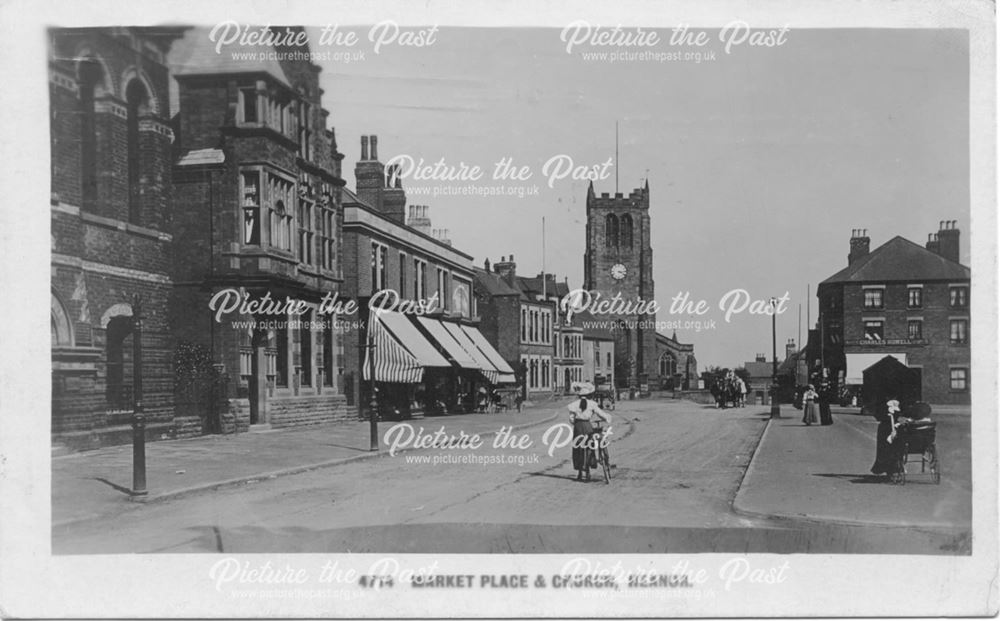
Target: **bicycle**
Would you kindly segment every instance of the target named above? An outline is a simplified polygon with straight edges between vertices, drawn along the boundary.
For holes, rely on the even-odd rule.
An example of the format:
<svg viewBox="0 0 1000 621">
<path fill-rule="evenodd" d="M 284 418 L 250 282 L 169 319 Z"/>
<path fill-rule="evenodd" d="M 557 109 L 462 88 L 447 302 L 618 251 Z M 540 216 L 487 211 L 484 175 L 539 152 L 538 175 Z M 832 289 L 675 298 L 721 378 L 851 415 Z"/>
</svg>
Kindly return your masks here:
<svg viewBox="0 0 1000 621">
<path fill-rule="evenodd" d="M 605 482 L 606 484 L 610 484 L 611 478 L 611 467 L 609 454 L 607 446 L 607 437 L 610 432 L 610 426 L 605 429 L 599 426 L 595 426 L 593 434 L 585 447 L 584 463 L 589 465 L 590 454 L 594 449 L 594 443 L 596 440 L 596 455 L 598 463 L 602 466 Z"/>
</svg>

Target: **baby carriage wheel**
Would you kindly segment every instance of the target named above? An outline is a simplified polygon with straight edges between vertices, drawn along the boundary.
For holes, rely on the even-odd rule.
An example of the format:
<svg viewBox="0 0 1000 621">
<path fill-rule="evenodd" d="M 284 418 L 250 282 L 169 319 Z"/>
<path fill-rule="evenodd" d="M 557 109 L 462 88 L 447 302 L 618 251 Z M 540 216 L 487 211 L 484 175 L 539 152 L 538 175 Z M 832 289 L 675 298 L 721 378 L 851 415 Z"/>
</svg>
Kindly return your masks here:
<svg viewBox="0 0 1000 621">
<path fill-rule="evenodd" d="M 932 477 L 932 481 L 936 484 L 940 484 L 941 476 L 941 467 L 940 460 L 937 454 L 935 444 L 930 444 L 926 449 L 922 459 L 927 465 Z"/>
</svg>

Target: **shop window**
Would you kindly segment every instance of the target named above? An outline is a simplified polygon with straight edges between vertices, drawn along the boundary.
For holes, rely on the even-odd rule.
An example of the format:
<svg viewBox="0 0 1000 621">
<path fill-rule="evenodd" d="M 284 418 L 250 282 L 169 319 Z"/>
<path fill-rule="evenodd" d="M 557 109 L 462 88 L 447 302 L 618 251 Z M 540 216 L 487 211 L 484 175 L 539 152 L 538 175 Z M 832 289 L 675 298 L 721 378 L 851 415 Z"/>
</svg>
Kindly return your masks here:
<svg viewBox="0 0 1000 621">
<path fill-rule="evenodd" d="M 865 340 L 876 341 L 882 341 L 884 337 L 884 322 L 880 320 L 866 320 L 864 323 L 864 336 Z"/>
</svg>

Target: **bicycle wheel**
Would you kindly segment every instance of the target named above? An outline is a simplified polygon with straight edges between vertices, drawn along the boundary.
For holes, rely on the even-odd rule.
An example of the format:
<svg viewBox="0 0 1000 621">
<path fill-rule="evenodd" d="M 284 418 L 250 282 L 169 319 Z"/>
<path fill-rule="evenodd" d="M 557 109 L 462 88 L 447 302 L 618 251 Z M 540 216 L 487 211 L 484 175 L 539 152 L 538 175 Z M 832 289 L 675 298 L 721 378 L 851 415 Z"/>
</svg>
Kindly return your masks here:
<svg viewBox="0 0 1000 621">
<path fill-rule="evenodd" d="M 603 467 L 604 476 L 606 484 L 610 484 L 611 476 L 611 469 L 609 456 L 608 452 L 606 448 L 602 448 L 600 452 L 601 452 L 601 460 Z"/>
</svg>

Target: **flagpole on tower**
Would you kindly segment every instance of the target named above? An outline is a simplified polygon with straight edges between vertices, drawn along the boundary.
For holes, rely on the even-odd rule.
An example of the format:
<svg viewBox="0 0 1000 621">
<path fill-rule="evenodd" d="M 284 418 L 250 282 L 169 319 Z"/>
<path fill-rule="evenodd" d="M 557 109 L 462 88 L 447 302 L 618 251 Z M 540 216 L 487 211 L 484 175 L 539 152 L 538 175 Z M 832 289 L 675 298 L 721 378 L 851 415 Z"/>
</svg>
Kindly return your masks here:
<svg viewBox="0 0 1000 621">
<path fill-rule="evenodd" d="M 616 195 L 619 191 L 619 123 L 616 119 L 615 153 L 615 172 L 616 178 L 615 191 Z"/>
</svg>

